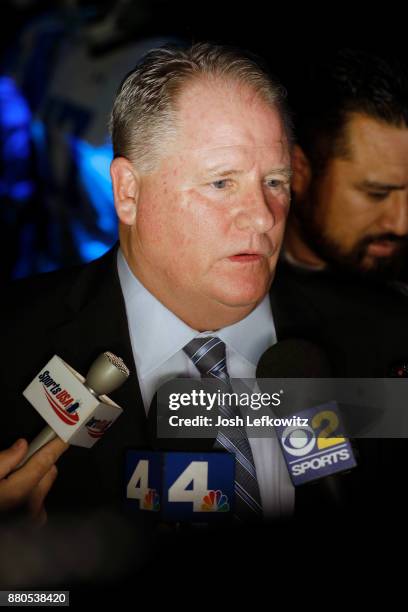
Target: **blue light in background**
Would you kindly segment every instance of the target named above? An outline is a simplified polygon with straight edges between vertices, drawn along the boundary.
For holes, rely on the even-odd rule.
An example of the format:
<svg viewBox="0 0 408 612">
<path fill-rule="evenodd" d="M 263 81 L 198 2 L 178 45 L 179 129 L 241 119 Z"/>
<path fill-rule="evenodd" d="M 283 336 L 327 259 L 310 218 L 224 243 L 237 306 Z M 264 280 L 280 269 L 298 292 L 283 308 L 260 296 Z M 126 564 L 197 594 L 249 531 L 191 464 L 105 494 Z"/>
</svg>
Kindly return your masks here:
<svg viewBox="0 0 408 612">
<path fill-rule="evenodd" d="M 19 91 L 13 79 L 4 75 L 0 77 L 0 114 L 2 127 L 10 128 L 22 125 L 28 125 L 31 119 L 31 113 L 28 105 L 21 93 Z"/>
<path fill-rule="evenodd" d="M 36 149 L 42 154 L 45 154 L 46 148 L 46 142 L 45 127 L 42 121 L 38 119 L 33 119 L 31 123 L 30 128 L 31 137 L 35 144 Z"/>
<path fill-rule="evenodd" d="M 16 183 L 10 187 L 9 193 L 11 197 L 15 200 L 21 201 L 26 200 L 32 195 L 33 191 L 33 183 L 28 180 L 23 180 Z"/>
<path fill-rule="evenodd" d="M 3 75 L 0 79 L 0 154 L 2 165 L 2 172 L 0 180 L 0 188 L 1 196 L 21 202 L 30 198 L 33 192 L 34 187 L 30 177 L 30 156 L 31 152 L 30 133 L 31 112 L 27 103 L 13 79 Z"/>
<path fill-rule="evenodd" d="M 89 234 L 77 220 L 72 220 L 71 226 L 82 261 L 87 262 L 91 261 L 101 256 L 109 249 L 111 245 L 107 245 L 103 242 L 90 237 Z"/>
<path fill-rule="evenodd" d="M 44 185 L 46 194 L 48 184 L 55 187 L 58 183 L 48 179 L 50 172 L 48 143 L 45 124 L 39 119 L 33 118 L 28 105 L 12 78 L 0 75 L 0 158 L 2 165 L 0 180 L 0 196 L 8 198 L 12 205 L 9 215 L 3 221 L 14 223 L 13 211 L 21 210 L 21 204 L 28 203 L 33 195 L 35 186 L 32 180 L 32 147 L 36 151 L 37 179 L 47 181 Z M 95 212 L 94 226 L 85 225 L 82 218 L 69 217 L 70 232 L 81 260 L 87 262 L 103 255 L 117 239 L 117 220 L 114 207 L 109 168 L 113 155 L 112 146 L 109 141 L 100 146 L 95 146 L 77 137 L 67 136 L 67 145 L 76 165 L 77 173 L 75 180 L 77 186 L 86 196 L 89 205 Z M 19 240 L 20 244 L 20 254 L 14 273 L 14 277 L 20 277 L 33 272 L 44 271 L 58 267 L 59 255 L 53 256 L 50 249 L 48 254 L 36 251 L 35 236 L 35 226 L 21 227 Z"/>
<path fill-rule="evenodd" d="M 94 146 L 87 142 L 75 137 L 69 137 L 72 152 L 76 161 L 79 177 L 79 181 L 85 190 L 89 199 L 97 213 L 97 227 L 107 235 L 107 243 L 103 242 L 92 237 L 77 221 L 73 220 L 72 227 L 78 249 L 82 260 L 87 262 L 103 255 L 117 238 L 117 218 L 115 213 L 110 175 L 110 164 L 113 158 L 113 151 L 112 146 L 109 142 L 99 146 Z"/>
<path fill-rule="evenodd" d="M 72 149 L 77 165 L 81 183 L 84 187 L 89 198 L 98 214 L 98 228 L 116 238 L 117 220 L 113 203 L 113 196 L 109 169 L 113 156 L 113 151 L 111 143 L 107 143 L 98 147 L 77 138 L 71 137 L 70 141 Z"/>
</svg>

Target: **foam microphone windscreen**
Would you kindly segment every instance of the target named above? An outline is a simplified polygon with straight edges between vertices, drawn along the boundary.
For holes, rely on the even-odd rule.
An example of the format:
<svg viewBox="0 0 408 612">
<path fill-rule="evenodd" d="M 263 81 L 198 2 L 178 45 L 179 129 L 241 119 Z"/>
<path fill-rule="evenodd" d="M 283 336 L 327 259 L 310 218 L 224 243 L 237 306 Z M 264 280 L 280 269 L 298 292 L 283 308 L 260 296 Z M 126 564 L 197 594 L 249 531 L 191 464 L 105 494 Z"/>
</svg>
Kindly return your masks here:
<svg viewBox="0 0 408 612">
<path fill-rule="evenodd" d="M 292 338 L 280 341 L 276 344 L 268 349 L 262 356 L 258 365 L 256 374 L 257 378 L 326 378 L 331 376 L 331 368 L 327 357 L 324 351 L 316 345 L 303 339 Z"/>
<path fill-rule="evenodd" d="M 331 369 L 325 353 L 319 346 L 300 338 L 291 338 L 280 341 L 271 347 L 262 355 L 256 371 L 257 383 L 262 392 L 270 393 L 275 390 L 276 384 L 281 385 L 285 390 L 284 402 L 274 412 L 280 416 L 285 416 L 290 412 L 310 407 L 309 402 L 312 398 L 318 400 L 321 387 L 320 379 L 324 378 L 329 379 L 331 375 Z M 285 379 L 305 379 L 303 384 L 298 384 L 295 380 L 290 382 Z"/>
<path fill-rule="evenodd" d="M 215 430 L 214 436 L 205 438 L 193 437 L 186 437 L 174 427 L 174 437 L 164 437 L 159 435 L 161 419 L 168 419 L 169 416 L 168 407 L 163 401 L 163 396 L 156 392 L 150 405 L 147 421 L 148 432 L 152 448 L 157 451 L 184 452 L 209 452 L 214 449 L 215 438 L 217 434 Z"/>
</svg>

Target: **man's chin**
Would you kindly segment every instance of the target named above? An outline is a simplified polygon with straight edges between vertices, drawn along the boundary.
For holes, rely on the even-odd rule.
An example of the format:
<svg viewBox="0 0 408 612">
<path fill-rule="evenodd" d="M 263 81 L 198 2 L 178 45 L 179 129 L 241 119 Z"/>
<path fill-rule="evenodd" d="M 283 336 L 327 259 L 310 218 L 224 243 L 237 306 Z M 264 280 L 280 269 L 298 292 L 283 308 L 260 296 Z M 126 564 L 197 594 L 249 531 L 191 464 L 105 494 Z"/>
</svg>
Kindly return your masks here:
<svg viewBox="0 0 408 612">
<path fill-rule="evenodd" d="M 364 258 L 360 265 L 358 266 L 361 273 L 364 274 L 375 274 L 377 270 L 382 269 L 388 269 L 391 265 L 389 258 L 380 257 L 376 257 L 368 255 L 364 257 Z"/>
<path fill-rule="evenodd" d="M 219 303 L 225 306 L 233 308 L 255 308 L 260 303 L 269 290 L 264 286 L 262 289 L 258 288 L 255 290 L 248 290 L 237 289 L 234 291 L 223 291 L 218 293 L 215 297 Z"/>
<path fill-rule="evenodd" d="M 250 273 L 232 274 L 230 273 L 226 274 L 223 269 L 224 273 L 215 275 L 210 279 L 208 278 L 204 291 L 209 298 L 220 305 L 231 308 L 249 310 L 259 304 L 268 292 L 272 281 L 273 273 L 268 270 L 262 271 L 262 273 L 256 272 Z"/>
<path fill-rule="evenodd" d="M 392 281 L 397 279 L 400 273 L 402 266 L 402 258 L 376 257 L 367 254 L 360 262 L 353 262 L 345 260 L 336 262 L 335 267 L 340 271 L 350 274 L 363 280 L 378 281 Z"/>
</svg>

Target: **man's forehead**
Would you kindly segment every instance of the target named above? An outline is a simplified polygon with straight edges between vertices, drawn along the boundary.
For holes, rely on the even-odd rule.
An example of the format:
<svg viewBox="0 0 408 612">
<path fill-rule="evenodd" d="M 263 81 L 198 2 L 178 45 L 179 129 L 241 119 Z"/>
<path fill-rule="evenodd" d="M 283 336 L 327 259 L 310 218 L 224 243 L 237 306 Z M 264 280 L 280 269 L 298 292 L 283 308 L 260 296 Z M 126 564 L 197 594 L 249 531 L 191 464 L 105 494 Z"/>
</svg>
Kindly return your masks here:
<svg viewBox="0 0 408 612">
<path fill-rule="evenodd" d="M 209 139 L 227 136 L 237 137 L 238 133 L 243 137 L 251 138 L 261 130 L 267 138 L 276 135 L 282 136 L 284 129 L 281 114 L 274 104 L 268 101 L 253 88 L 245 84 L 235 83 L 205 83 L 199 82 L 187 88 L 181 94 L 177 104 L 179 134 L 182 138 L 199 139 L 205 136 Z"/>
<path fill-rule="evenodd" d="M 198 77 L 187 82 L 182 88 L 178 97 L 177 106 L 181 112 L 190 108 L 194 107 L 198 102 L 203 101 L 208 110 L 212 107 L 207 106 L 206 101 L 210 98 L 214 105 L 220 102 L 230 104 L 249 104 L 252 102 L 258 102 L 262 100 L 266 104 L 272 108 L 273 104 L 268 104 L 255 86 L 245 81 L 227 76 L 224 81 L 219 77 L 208 78 Z"/>
<path fill-rule="evenodd" d="M 289 162 L 289 148 L 286 134 L 282 119 L 278 110 L 255 93 L 253 89 L 235 84 L 229 86 L 218 82 L 209 84 L 200 82 L 180 95 L 178 107 L 178 128 L 173 144 L 171 154 L 173 161 L 180 160 L 188 165 L 195 164 L 202 166 L 217 163 L 244 164 L 257 163 L 265 158 L 266 164 Z"/>
<path fill-rule="evenodd" d="M 372 152 L 376 151 L 386 153 L 389 151 L 395 153 L 401 150 L 406 151 L 408 144 L 408 128 L 404 127 L 399 127 L 389 123 L 362 114 L 354 113 L 350 117 L 346 126 L 346 136 L 348 136 L 350 147 L 353 153 L 368 151 Z"/>
<path fill-rule="evenodd" d="M 346 155 L 333 160 L 340 173 L 344 168 L 351 174 L 372 183 L 393 183 L 398 184 L 407 181 L 408 173 L 408 166 L 406 162 L 408 155 L 408 129 L 397 127 L 364 115 L 355 114 L 347 125 L 347 150 Z"/>
<path fill-rule="evenodd" d="M 290 155 L 286 141 L 280 139 L 268 144 L 261 144 L 241 145 L 235 144 L 215 146 L 198 146 L 185 149 L 183 152 L 179 151 L 178 160 L 182 165 L 187 162 L 191 169 L 194 166 L 197 171 L 204 172 L 224 172 L 231 171 L 242 172 L 249 171 L 255 167 L 261 167 L 263 172 L 271 172 L 278 169 L 288 169 L 290 166 Z"/>
<path fill-rule="evenodd" d="M 192 172 L 198 175 L 214 175 L 218 173 L 244 173 L 256 171 L 265 175 L 281 169 L 284 173 L 290 174 L 291 160 L 289 148 L 286 140 L 277 139 L 273 142 L 257 144 L 238 144 L 197 146 L 177 148 L 166 159 L 170 169 L 183 169 L 185 174 Z"/>
<path fill-rule="evenodd" d="M 222 156 L 225 155 L 245 155 L 251 152 L 256 152 L 260 153 L 270 151 L 274 148 L 279 148 L 283 150 L 287 150 L 287 142 L 282 139 L 278 139 L 270 144 L 265 143 L 249 145 L 236 144 L 207 146 L 202 146 L 190 147 L 189 151 L 194 151 L 199 155 L 209 153 Z"/>
</svg>

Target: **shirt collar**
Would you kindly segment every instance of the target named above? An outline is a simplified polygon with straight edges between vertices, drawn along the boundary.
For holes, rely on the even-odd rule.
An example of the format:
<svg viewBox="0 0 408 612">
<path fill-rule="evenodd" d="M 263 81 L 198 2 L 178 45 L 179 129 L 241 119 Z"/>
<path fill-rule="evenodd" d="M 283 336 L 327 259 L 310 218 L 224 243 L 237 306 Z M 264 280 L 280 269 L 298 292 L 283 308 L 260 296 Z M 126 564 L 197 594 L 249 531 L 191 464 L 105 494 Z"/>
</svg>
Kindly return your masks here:
<svg viewBox="0 0 408 612">
<path fill-rule="evenodd" d="M 277 341 L 270 300 L 268 293 L 257 307 L 245 318 L 237 322 L 218 331 L 216 335 L 224 341 L 226 345 L 241 355 L 249 362 L 256 366 L 262 354 Z"/>
<path fill-rule="evenodd" d="M 270 302 L 268 294 L 248 316 L 234 324 L 223 328 L 215 332 L 207 332 L 199 333 L 187 325 L 168 309 L 154 296 L 147 290 L 130 269 L 120 247 L 117 256 L 118 272 L 125 303 L 136 366 L 140 375 L 145 376 L 157 368 L 179 351 L 195 337 L 210 335 L 215 335 L 224 341 L 227 346 L 243 356 L 248 361 L 256 366 L 262 353 L 276 342 L 276 333 L 273 320 Z"/>
</svg>

